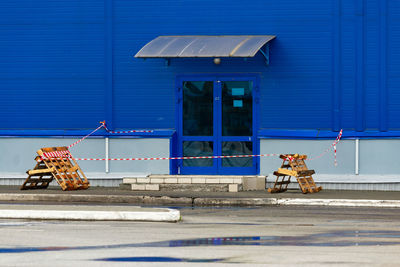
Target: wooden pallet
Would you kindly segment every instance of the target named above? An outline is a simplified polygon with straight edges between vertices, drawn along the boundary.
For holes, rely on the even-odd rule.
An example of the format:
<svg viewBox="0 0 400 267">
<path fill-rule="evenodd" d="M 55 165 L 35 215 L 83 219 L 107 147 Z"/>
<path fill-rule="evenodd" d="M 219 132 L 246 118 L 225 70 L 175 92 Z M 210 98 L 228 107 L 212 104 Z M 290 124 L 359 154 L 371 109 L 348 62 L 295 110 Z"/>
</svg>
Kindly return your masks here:
<svg viewBox="0 0 400 267">
<path fill-rule="evenodd" d="M 50 182 L 55 178 L 56 181 L 64 191 L 73 190 L 87 189 L 90 185 L 85 175 L 75 160 L 69 152 L 67 147 L 51 147 L 49 148 L 43 148 L 37 151 L 38 157 L 34 158 L 37 162 L 35 168 L 27 171 L 28 177 L 20 188 L 21 190 L 32 189 L 44 189 L 48 187 Z"/>
<path fill-rule="evenodd" d="M 288 186 L 290 183 L 290 179 L 292 176 L 296 178 L 302 192 L 303 193 L 313 193 L 321 191 L 323 187 L 317 187 L 312 177 L 315 172 L 314 170 L 308 170 L 304 160 L 308 159 L 306 155 L 290 154 L 285 155 L 280 155 L 280 158 L 284 160 L 280 168 L 273 173 L 277 177 L 273 188 L 268 188 L 268 192 L 272 193 L 276 193 L 283 192 L 287 191 Z"/>
</svg>

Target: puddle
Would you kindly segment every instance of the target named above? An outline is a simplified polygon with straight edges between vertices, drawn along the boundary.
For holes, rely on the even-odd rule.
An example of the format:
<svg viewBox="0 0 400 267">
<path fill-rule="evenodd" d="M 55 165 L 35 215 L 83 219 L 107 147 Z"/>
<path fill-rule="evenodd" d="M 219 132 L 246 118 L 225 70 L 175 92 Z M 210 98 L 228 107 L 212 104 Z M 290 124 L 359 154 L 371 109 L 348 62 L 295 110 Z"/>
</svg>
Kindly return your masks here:
<svg viewBox="0 0 400 267">
<path fill-rule="evenodd" d="M 216 206 L 166 206 L 169 208 L 182 210 L 186 209 L 193 210 L 211 210 L 209 211 L 217 210 L 215 211 L 222 210 L 236 211 L 249 210 L 254 210 L 261 209 L 264 207 L 260 206 L 253 206 L 249 207 L 245 206 L 236 206 L 230 207 L 220 206 L 222 207 Z M 166 207 L 164 206 L 159 206 L 162 207 Z"/>
<path fill-rule="evenodd" d="M 98 259 L 95 261 L 101 261 L 122 262 L 186 262 L 199 263 L 203 263 L 220 262 L 226 260 L 224 259 L 196 259 L 184 258 L 164 257 L 121 257 L 119 258 L 110 258 Z"/>
<path fill-rule="evenodd" d="M 299 246 L 322 247 L 339 247 L 362 246 L 371 246 L 400 245 L 400 231 L 337 231 L 333 232 L 322 233 L 300 236 L 251 236 L 229 237 L 202 238 L 192 239 L 174 240 L 155 242 L 144 243 L 122 244 L 111 245 L 91 246 L 61 247 L 28 247 L 0 248 L 0 253 L 18 253 L 46 251 L 81 250 L 110 249 L 142 247 L 188 247 L 211 246 Z M 186 261 L 191 259 L 182 259 Z"/>
<path fill-rule="evenodd" d="M 212 222 L 208 223 L 190 222 L 184 222 L 184 224 L 188 225 L 192 224 L 193 225 L 235 225 L 252 226 L 268 225 L 270 224 L 254 223 L 229 223 L 231 222 L 223 223 L 216 223 Z"/>
<path fill-rule="evenodd" d="M 42 221 L 35 221 L 37 222 L 31 221 L 18 221 L 4 220 L 0 220 L 0 228 L 11 227 L 27 227 L 40 226 L 46 224 L 54 224 L 54 222 Z"/>
</svg>

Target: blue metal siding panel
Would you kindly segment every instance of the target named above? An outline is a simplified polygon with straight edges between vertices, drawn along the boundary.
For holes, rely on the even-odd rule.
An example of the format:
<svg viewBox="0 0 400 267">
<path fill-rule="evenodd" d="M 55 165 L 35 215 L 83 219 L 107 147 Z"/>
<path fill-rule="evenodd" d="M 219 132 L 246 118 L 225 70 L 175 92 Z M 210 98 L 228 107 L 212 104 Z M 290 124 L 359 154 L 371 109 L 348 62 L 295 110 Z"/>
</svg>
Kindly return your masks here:
<svg viewBox="0 0 400 267">
<path fill-rule="evenodd" d="M 376 87 L 379 88 L 379 130 L 384 131 L 388 131 L 388 112 L 387 107 L 388 103 L 387 82 L 387 56 L 388 58 L 387 49 L 388 37 L 387 32 L 388 22 L 388 18 L 387 11 L 388 13 L 387 5 L 387 1 L 380 1 L 379 10 L 379 27 L 380 31 L 379 40 L 380 38 L 379 45 L 379 85 Z"/>
<path fill-rule="evenodd" d="M 400 92 L 399 88 L 400 80 L 400 12 L 400 1 L 389 1 L 387 6 L 388 14 L 387 13 L 389 22 L 387 26 L 387 32 L 388 38 L 387 51 L 388 55 L 387 60 L 387 79 L 388 101 L 388 119 L 389 129 L 400 129 Z"/>
<path fill-rule="evenodd" d="M 332 131 L 340 131 L 342 123 L 341 122 L 342 112 L 341 107 L 342 103 L 341 94 L 342 96 L 341 79 L 341 71 L 342 57 L 341 44 L 342 40 L 341 31 L 342 0 L 333 1 L 333 5 L 332 7 L 333 11 L 332 28 L 332 59 L 332 105 Z"/>
<path fill-rule="evenodd" d="M 13 0 L 0 3 L 0 50 L 0 129 L 79 129 L 92 128 L 107 116 L 114 124 L 114 128 L 174 128 L 175 122 L 174 80 L 176 75 L 187 73 L 258 73 L 260 77 L 260 126 L 264 129 L 312 129 L 337 130 L 342 127 L 348 130 L 394 130 L 400 128 L 400 94 L 398 88 L 400 81 L 400 2 L 395 0 L 332 0 L 328 1 L 312 0 L 303 1 L 287 0 L 254 0 L 246 4 L 239 0 L 225 1 L 200 0 L 186 1 L 147 0 L 125 1 L 119 0 L 47 1 Z M 160 59 L 148 60 L 134 59 L 133 55 L 147 42 L 160 35 L 185 35 L 189 34 L 206 35 L 274 34 L 278 37 L 271 42 L 270 66 L 265 66 L 263 57 L 259 54 L 246 61 L 239 59 L 223 59 L 220 65 L 214 65 L 210 59 L 172 59 L 169 67 Z M 105 22 L 112 15 L 113 19 Z"/>
<path fill-rule="evenodd" d="M 351 1 L 342 1 L 342 26 L 341 30 L 342 38 L 342 67 L 341 71 L 342 85 L 342 127 L 345 129 L 355 129 L 355 124 L 356 120 L 355 113 L 355 105 L 356 71 L 355 59 L 356 49 L 355 37 L 354 32 L 356 31 L 355 16 L 355 0 Z"/>
<path fill-rule="evenodd" d="M 365 65 L 364 66 L 365 60 L 365 0 L 356 0 L 355 19 L 356 26 L 354 32 L 356 48 L 355 52 L 356 60 L 355 64 L 356 70 L 356 76 L 355 99 L 355 112 L 356 118 L 355 127 L 357 131 L 362 132 L 365 128 L 365 118 L 364 114 L 365 106 L 365 85 L 364 81 Z"/>
<path fill-rule="evenodd" d="M 114 96 L 113 83 L 113 0 L 104 0 L 104 17 L 105 31 L 104 38 L 105 36 L 104 49 L 104 65 L 105 99 L 105 119 L 107 126 L 110 130 L 114 130 L 113 101 Z"/>
<path fill-rule="evenodd" d="M 230 1 L 228 7 L 225 1 L 192 1 L 188 2 L 162 1 L 115 1 L 115 52 L 117 73 L 115 79 L 115 118 L 117 127 L 128 127 L 134 123 L 139 127 L 173 127 L 173 84 L 171 80 L 176 74 L 191 72 L 261 72 L 264 79 L 261 84 L 261 123 L 262 127 L 273 127 L 312 128 L 330 128 L 331 76 L 330 56 L 332 51 L 330 27 L 332 2 L 316 1 L 309 1 L 306 5 L 293 0 L 288 1 L 253 1 L 251 5 L 245 5 L 240 1 Z M 183 60 L 173 59 L 170 66 L 166 67 L 161 60 L 133 60 L 126 57 L 129 49 L 137 51 L 150 40 L 160 35 L 199 34 L 265 34 L 276 33 L 279 38 L 271 43 L 271 65 L 266 69 L 263 59 L 259 56 L 248 61 L 223 59 L 220 66 L 215 66 L 211 60 L 191 59 Z M 282 115 L 280 110 L 282 101 L 294 108 L 304 120 L 293 120 Z"/>
<path fill-rule="evenodd" d="M 364 4 L 365 13 L 364 24 L 364 38 L 365 45 L 364 72 L 365 104 L 364 114 L 365 116 L 365 125 L 366 129 L 379 129 L 379 90 L 376 90 L 379 86 L 380 65 L 379 64 L 379 46 L 380 42 L 379 13 L 379 2 L 375 0 L 367 0 Z"/>
<path fill-rule="evenodd" d="M 0 103 L 0 129 L 72 129 L 90 128 L 97 124 L 104 116 L 104 111 L 103 52 L 103 3 L 96 1 L 28 1 L 1 1 L 0 6 L 0 35 L 3 39 L 0 43 L 0 88 L 1 92 Z"/>
</svg>

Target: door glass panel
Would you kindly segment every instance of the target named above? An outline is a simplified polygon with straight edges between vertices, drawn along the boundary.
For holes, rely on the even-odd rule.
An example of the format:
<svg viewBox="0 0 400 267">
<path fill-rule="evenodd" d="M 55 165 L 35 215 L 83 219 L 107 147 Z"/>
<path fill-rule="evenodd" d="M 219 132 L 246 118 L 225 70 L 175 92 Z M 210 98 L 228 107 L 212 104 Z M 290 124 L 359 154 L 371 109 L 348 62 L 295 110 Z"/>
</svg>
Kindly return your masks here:
<svg viewBox="0 0 400 267">
<path fill-rule="evenodd" d="M 222 136 L 252 136 L 252 116 L 253 112 L 252 93 L 252 82 L 246 81 L 227 81 L 221 83 L 222 89 Z"/>
<path fill-rule="evenodd" d="M 213 142 L 209 141 L 184 141 L 183 144 L 183 156 L 186 157 L 212 156 L 213 156 Z M 212 167 L 213 165 L 213 159 L 184 159 L 183 162 L 183 166 L 188 167 L 188 166 L 195 167 Z"/>
<path fill-rule="evenodd" d="M 253 154 L 252 147 L 252 142 L 230 141 L 228 142 L 222 142 L 222 155 L 251 155 Z M 253 158 L 251 157 L 245 157 L 241 158 L 223 158 L 222 161 L 222 167 L 252 167 L 253 163 Z"/>
<path fill-rule="evenodd" d="M 213 81 L 184 81 L 183 84 L 183 136 L 213 136 Z"/>
</svg>

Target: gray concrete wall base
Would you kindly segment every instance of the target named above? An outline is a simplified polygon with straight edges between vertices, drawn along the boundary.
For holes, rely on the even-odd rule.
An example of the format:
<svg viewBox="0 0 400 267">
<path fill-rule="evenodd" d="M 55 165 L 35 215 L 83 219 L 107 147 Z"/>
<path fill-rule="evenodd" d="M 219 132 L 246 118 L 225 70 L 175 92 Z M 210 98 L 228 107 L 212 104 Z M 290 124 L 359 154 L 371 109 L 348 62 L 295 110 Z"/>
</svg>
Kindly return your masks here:
<svg viewBox="0 0 400 267">
<path fill-rule="evenodd" d="M 357 189 L 369 188 L 368 184 L 381 184 L 372 188 L 388 188 L 391 190 L 399 190 L 396 183 L 400 183 L 400 164 L 394 164 L 392 159 L 397 158 L 398 151 L 400 150 L 400 140 L 396 139 L 352 140 L 342 140 L 337 146 L 337 166 L 335 166 L 334 152 L 331 150 L 324 154 L 323 152 L 332 145 L 333 140 L 294 140 L 272 139 L 263 139 L 260 143 L 260 148 L 261 154 L 290 154 L 295 153 L 307 155 L 310 160 L 306 161 L 308 168 L 315 170 L 316 174 L 313 176 L 315 181 L 329 185 L 341 185 L 340 188 Z M 277 157 L 262 157 L 260 160 L 260 174 L 269 176 L 268 182 L 276 178 L 271 174 L 278 169 L 282 164 L 282 160 Z"/>
<path fill-rule="evenodd" d="M 359 140 L 358 145 L 356 140 L 342 140 L 337 147 L 337 166 L 334 165 L 334 156 L 331 150 L 320 158 L 307 161 L 308 168 L 316 171 L 314 178 L 317 183 L 325 184 L 325 188 L 338 189 L 393 190 L 399 190 L 400 176 L 400 164 L 393 164 L 393 160 L 389 160 L 397 157 L 400 146 L 400 139 L 380 139 L 378 140 Z M 78 139 L 72 138 L 20 138 L 6 137 L 0 139 L 0 150 L 8 152 L 0 154 L 0 185 L 21 185 L 27 176 L 25 172 L 34 167 L 35 163 L 36 150 L 42 147 L 69 145 Z M 109 139 L 107 151 L 105 138 L 90 138 L 70 149 L 74 156 L 82 158 L 105 158 L 108 150 L 108 158 L 159 157 L 170 157 L 170 139 L 164 138 L 113 138 Z M 151 174 L 169 174 L 170 168 L 168 159 L 158 161 L 111 161 L 107 164 L 103 161 L 80 161 L 79 164 L 93 186 L 107 186 L 118 187 L 124 177 L 145 177 Z M 333 140 L 301 140 L 261 139 L 260 144 L 261 154 L 279 154 L 294 153 L 305 154 L 312 158 L 316 158 L 331 146 Z M 261 157 L 260 162 L 260 175 L 269 175 L 268 182 L 276 178 L 271 174 L 281 166 L 282 160 L 276 157 Z"/>
<path fill-rule="evenodd" d="M 0 151 L 8 151 L 0 154 L 0 173 L 16 173 L 23 174 L 29 169 L 33 169 L 36 163 L 33 159 L 37 156 L 36 151 L 43 147 L 67 146 L 79 139 L 67 138 L 0 138 Z M 170 140 L 166 138 L 110 138 L 108 145 L 108 158 L 132 158 L 155 157 L 169 157 L 170 153 Z M 79 161 L 79 165 L 85 173 L 95 172 L 96 173 L 148 173 L 160 174 L 169 173 L 169 160 L 158 161 L 109 161 L 107 166 L 106 161 Z M 75 158 L 99 158 L 103 159 L 107 157 L 106 152 L 106 138 L 89 138 L 69 150 Z"/>
</svg>

